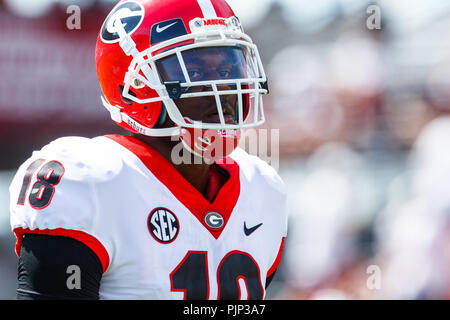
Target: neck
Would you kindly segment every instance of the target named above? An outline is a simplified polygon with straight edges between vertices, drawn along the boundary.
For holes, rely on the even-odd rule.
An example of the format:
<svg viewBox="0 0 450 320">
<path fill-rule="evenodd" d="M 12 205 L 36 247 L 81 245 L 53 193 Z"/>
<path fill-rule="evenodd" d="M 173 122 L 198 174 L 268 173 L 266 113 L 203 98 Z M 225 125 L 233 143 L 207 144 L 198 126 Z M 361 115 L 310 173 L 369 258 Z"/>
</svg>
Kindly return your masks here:
<svg viewBox="0 0 450 320">
<path fill-rule="evenodd" d="M 191 162 L 189 163 L 183 163 L 179 164 L 174 162 L 172 158 L 172 151 L 175 146 L 181 142 L 177 141 L 172 141 L 170 137 L 150 137 L 139 135 L 134 135 L 134 137 L 146 143 L 161 154 L 189 183 L 203 195 L 205 196 L 208 182 L 208 176 L 211 165 L 205 163 L 204 161 L 186 150 L 182 151 L 189 153 Z"/>
</svg>

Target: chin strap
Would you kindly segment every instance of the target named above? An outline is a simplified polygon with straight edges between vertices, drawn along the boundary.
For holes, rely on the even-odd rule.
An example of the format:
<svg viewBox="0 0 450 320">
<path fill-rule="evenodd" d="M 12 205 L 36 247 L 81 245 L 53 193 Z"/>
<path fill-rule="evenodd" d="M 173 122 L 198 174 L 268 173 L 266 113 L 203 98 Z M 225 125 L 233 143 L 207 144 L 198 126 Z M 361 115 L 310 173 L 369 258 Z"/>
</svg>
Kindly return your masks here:
<svg viewBox="0 0 450 320">
<path fill-rule="evenodd" d="M 111 119 L 117 123 L 124 122 L 139 133 L 146 136 L 166 137 L 170 136 L 179 135 L 180 133 L 180 127 L 162 128 L 155 129 L 146 127 L 137 122 L 121 111 L 120 107 L 114 106 L 107 102 L 105 98 L 102 95 L 101 98 L 103 105 L 110 113 Z"/>
<path fill-rule="evenodd" d="M 189 151 L 193 154 L 204 159 L 206 163 L 212 163 L 215 161 L 226 157 L 234 151 L 238 145 L 241 135 L 241 129 L 231 129 L 227 130 L 223 129 L 202 129 L 201 127 L 195 128 L 188 128 L 182 127 L 179 133 L 179 137 L 183 144 L 185 149 Z M 185 121 L 191 124 L 200 124 L 185 117 Z"/>
</svg>

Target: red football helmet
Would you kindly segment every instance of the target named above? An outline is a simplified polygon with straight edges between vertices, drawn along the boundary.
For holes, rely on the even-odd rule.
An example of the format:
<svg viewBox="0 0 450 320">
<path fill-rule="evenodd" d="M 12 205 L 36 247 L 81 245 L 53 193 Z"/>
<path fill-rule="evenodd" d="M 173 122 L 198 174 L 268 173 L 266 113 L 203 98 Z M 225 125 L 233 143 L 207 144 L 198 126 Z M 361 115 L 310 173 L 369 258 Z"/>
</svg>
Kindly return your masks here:
<svg viewBox="0 0 450 320">
<path fill-rule="evenodd" d="M 230 130 L 239 131 L 243 128 L 258 126 L 264 122 L 262 95 L 268 93 L 267 80 L 256 45 L 252 41 L 243 31 L 241 23 L 225 0 L 166 0 L 162 1 L 142 0 L 122 0 L 113 9 L 104 22 L 97 40 L 96 53 L 96 62 L 98 78 L 104 95 L 102 101 L 116 123 L 133 133 L 151 136 L 165 136 L 180 135 L 182 140 L 186 135 L 180 133 L 195 129 L 227 132 L 225 138 L 229 136 Z M 197 97 L 210 97 L 217 109 L 216 121 L 206 122 L 199 119 L 191 119 L 182 113 L 176 102 Z M 222 101 L 225 96 L 233 96 L 235 103 L 234 119 L 230 120 Z M 173 123 L 172 127 L 162 126 L 166 121 L 167 115 Z M 204 57 L 209 60 L 208 65 L 198 61 Z M 188 145 L 192 146 L 196 143 L 189 140 Z M 235 137 L 240 134 L 231 134 Z"/>
</svg>

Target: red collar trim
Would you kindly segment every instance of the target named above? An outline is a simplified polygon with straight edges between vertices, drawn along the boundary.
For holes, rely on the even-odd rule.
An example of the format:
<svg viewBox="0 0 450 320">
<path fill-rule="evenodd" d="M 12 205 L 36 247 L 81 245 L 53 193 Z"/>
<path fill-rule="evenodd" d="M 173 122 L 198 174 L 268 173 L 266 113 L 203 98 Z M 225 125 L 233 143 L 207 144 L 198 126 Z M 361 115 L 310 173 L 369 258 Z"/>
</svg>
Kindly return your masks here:
<svg viewBox="0 0 450 320">
<path fill-rule="evenodd" d="M 187 207 L 190 211 L 209 232 L 217 239 L 225 228 L 240 195 L 240 184 L 239 167 L 237 163 L 230 158 L 226 158 L 227 161 L 215 162 L 229 173 L 230 177 L 218 192 L 212 204 L 180 174 L 162 155 L 145 143 L 136 138 L 130 136 L 116 135 L 108 135 L 104 136 L 114 141 L 130 151 L 138 157 L 142 162 L 154 175 L 161 183 L 165 185 L 176 198 Z M 214 229 L 207 226 L 204 220 L 205 215 L 210 212 L 217 212 L 224 218 L 224 225 L 219 229 Z"/>
</svg>

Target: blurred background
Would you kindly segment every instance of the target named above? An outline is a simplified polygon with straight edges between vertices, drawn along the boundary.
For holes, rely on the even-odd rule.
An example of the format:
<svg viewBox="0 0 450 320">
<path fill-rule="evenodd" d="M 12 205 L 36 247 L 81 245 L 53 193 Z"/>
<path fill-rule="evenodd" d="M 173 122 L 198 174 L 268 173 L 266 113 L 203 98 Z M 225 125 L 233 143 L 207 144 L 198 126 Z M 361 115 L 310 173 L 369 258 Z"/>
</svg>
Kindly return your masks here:
<svg viewBox="0 0 450 320">
<path fill-rule="evenodd" d="M 279 172 L 288 187 L 290 208 L 289 229 L 282 263 L 267 294 L 267 299 L 450 299 L 450 2 L 435 0 L 321 0 L 228 0 L 241 19 L 246 31 L 258 45 L 269 79 L 271 94 L 265 98 L 267 122 L 265 127 L 279 129 Z M 17 259 L 13 250 L 15 240 L 9 225 L 9 184 L 19 165 L 38 149 L 59 136 L 78 135 L 90 137 L 122 131 L 112 123 L 107 112 L 101 105 L 93 55 L 98 30 L 115 1 L 101 0 L 0 0 L 0 244 L 0 299 L 15 299 Z M 69 15 L 66 10 L 72 3 L 81 7 L 81 30 L 69 30 L 66 25 Z M 374 15 L 380 13 L 380 26 L 373 29 Z"/>
</svg>

